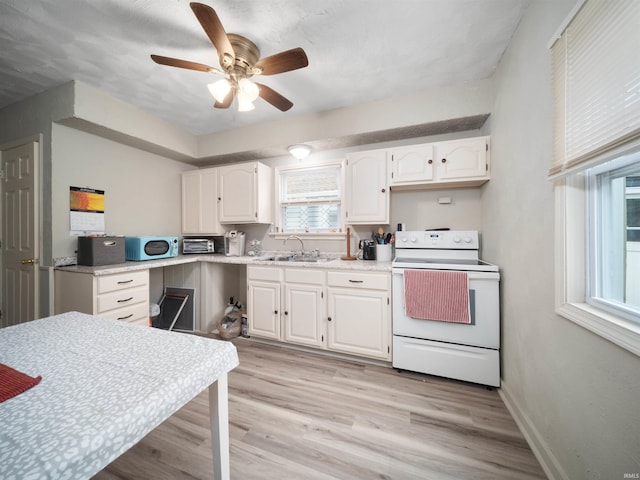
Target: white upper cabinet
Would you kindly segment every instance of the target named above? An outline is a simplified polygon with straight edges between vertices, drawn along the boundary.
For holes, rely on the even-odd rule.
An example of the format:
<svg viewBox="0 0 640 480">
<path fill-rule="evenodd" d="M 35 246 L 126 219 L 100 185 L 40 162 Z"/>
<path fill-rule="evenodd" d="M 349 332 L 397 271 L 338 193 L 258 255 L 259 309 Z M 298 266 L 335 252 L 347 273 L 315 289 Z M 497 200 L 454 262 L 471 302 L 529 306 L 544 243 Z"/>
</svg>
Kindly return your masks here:
<svg viewBox="0 0 640 480">
<path fill-rule="evenodd" d="M 434 167 L 433 144 L 420 145 L 390 149 L 389 156 L 391 163 L 391 185 L 395 185 L 399 184 L 432 181 L 434 177 Z"/>
<path fill-rule="evenodd" d="M 389 192 L 387 174 L 387 153 L 385 149 L 365 152 L 358 152 L 347 155 L 347 170 L 345 191 L 346 199 L 346 210 L 347 224 L 369 224 L 376 223 L 389 224 Z"/>
<path fill-rule="evenodd" d="M 489 180 L 489 137 L 476 137 L 471 138 L 389 149 L 389 161 L 391 166 L 390 185 L 393 189 L 412 188 L 417 189 L 461 187 L 468 187 L 479 186 Z"/>
<path fill-rule="evenodd" d="M 489 174 L 488 167 L 488 139 L 485 137 L 478 137 L 453 141 L 443 142 L 435 144 L 436 157 L 439 164 L 439 180 L 453 180 L 487 178 Z"/>
<path fill-rule="evenodd" d="M 273 223 L 273 196 L 274 180 L 272 168 L 258 162 L 235 164 L 218 167 L 219 222 L 224 223 Z"/>
<path fill-rule="evenodd" d="M 218 173 L 216 167 L 207 169 L 193 170 L 182 173 L 182 233 L 186 235 L 199 234 L 215 235 L 223 233 L 223 229 L 218 220 Z"/>
</svg>

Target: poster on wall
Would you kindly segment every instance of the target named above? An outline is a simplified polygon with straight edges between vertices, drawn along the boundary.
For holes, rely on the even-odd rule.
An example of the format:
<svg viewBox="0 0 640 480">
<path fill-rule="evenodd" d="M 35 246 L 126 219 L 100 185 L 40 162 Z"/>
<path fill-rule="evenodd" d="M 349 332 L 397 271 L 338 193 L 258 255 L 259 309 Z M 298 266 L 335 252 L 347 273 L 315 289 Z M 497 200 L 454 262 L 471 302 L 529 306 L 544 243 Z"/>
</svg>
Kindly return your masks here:
<svg viewBox="0 0 640 480">
<path fill-rule="evenodd" d="M 105 233 L 104 202 L 105 191 L 88 188 L 71 186 L 70 189 L 70 234 L 78 236 L 85 235 L 100 235 Z"/>
</svg>

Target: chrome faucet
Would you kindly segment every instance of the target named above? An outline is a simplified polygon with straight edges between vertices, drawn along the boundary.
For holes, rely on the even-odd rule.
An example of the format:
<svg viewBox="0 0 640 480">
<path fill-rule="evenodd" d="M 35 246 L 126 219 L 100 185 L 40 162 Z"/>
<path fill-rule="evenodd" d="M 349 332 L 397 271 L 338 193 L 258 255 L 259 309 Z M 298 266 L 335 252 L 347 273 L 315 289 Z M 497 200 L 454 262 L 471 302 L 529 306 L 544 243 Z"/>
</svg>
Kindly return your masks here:
<svg viewBox="0 0 640 480">
<path fill-rule="evenodd" d="M 283 245 L 285 245 L 288 239 L 297 239 L 300 243 L 301 247 L 300 254 L 304 254 L 304 246 L 303 241 L 299 236 L 295 235 L 290 235 L 283 241 Z"/>
</svg>

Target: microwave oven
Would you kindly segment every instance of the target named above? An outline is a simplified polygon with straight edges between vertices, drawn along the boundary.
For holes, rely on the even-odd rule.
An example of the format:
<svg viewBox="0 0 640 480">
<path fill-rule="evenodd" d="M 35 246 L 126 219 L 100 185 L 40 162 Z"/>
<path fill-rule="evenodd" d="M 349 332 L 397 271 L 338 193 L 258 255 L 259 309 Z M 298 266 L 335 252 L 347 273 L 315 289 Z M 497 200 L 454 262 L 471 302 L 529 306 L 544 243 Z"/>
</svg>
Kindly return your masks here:
<svg viewBox="0 0 640 480">
<path fill-rule="evenodd" d="M 125 239 L 125 254 L 126 260 L 139 261 L 173 257 L 177 257 L 179 250 L 179 242 L 177 237 L 169 236 L 149 236 L 131 237 L 127 236 Z"/>
<path fill-rule="evenodd" d="M 211 237 L 189 238 L 183 238 L 182 254 L 213 253 L 225 254 L 224 240 L 224 236 L 215 236 Z"/>
</svg>

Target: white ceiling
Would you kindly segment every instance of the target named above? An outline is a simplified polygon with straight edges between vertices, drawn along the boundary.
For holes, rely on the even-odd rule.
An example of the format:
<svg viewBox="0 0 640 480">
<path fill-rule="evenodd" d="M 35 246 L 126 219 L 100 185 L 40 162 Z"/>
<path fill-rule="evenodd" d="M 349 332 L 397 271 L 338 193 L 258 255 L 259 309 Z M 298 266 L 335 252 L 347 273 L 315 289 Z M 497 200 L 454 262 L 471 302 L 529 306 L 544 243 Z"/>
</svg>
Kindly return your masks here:
<svg viewBox="0 0 640 480">
<path fill-rule="evenodd" d="M 304 69 L 262 78 L 261 82 L 275 89 L 294 103 L 293 109 L 283 113 L 259 98 L 253 112 L 239 113 L 233 107 L 227 110 L 213 109 L 213 100 L 205 86 L 217 77 L 211 74 L 157 65 L 148 56 L 153 53 L 218 66 L 217 54 L 185 0 L 0 0 L 0 108 L 73 79 L 82 81 L 196 134 L 216 132 L 280 118 L 323 111 L 408 94 L 433 87 L 458 84 L 486 78 L 493 73 L 509 40 L 530 0 L 202 0 L 215 9 L 227 32 L 245 35 L 257 44 L 263 57 L 295 47 L 303 47 L 309 59 L 309 66 Z"/>
</svg>

